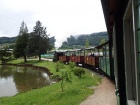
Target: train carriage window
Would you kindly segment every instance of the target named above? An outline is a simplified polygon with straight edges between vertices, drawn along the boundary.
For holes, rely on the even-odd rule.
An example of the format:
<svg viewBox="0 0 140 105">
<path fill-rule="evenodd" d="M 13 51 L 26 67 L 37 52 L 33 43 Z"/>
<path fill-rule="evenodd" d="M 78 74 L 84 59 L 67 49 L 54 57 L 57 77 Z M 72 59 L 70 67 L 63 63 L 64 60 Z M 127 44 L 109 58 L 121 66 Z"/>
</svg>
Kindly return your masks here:
<svg viewBox="0 0 140 105">
<path fill-rule="evenodd" d="M 109 45 L 106 45 L 106 65 L 107 73 L 110 77 L 110 64 L 109 51 Z"/>
<path fill-rule="evenodd" d="M 103 46 L 102 50 L 103 48 L 103 56 L 105 56 L 105 46 Z"/>
<path fill-rule="evenodd" d="M 103 56 L 103 52 L 102 49 L 99 49 L 99 56 Z"/>
<path fill-rule="evenodd" d="M 106 45 L 106 56 L 109 57 L 109 45 Z"/>
</svg>

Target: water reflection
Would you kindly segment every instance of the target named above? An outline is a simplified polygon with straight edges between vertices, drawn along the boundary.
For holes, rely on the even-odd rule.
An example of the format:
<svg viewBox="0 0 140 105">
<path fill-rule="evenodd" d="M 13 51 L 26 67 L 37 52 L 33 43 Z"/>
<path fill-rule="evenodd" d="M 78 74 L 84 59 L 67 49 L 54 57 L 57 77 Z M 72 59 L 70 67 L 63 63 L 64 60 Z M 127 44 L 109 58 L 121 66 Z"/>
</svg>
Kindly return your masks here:
<svg viewBox="0 0 140 105">
<path fill-rule="evenodd" d="M 51 83 L 51 81 L 48 75 L 48 74 L 45 73 L 39 70 L 33 70 L 32 68 L 28 67 L 29 68 L 25 67 L 9 66 L 0 66 L 0 97 L 7 96 L 12 96 L 20 92 L 25 92 L 32 89 L 39 88 L 43 86 L 50 85 Z"/>
</svg>

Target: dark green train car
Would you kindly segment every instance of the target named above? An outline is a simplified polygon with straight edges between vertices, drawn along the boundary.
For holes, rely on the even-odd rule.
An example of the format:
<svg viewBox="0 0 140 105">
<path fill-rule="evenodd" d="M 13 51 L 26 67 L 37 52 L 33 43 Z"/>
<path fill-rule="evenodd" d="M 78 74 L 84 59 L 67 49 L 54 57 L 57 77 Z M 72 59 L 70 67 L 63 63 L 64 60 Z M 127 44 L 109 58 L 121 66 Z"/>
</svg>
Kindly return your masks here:
<svg viewBox="0 0 140 105">
<path fill-rule="evenodd" d="M 100 52 L 99 63 L 99 69 L 101 70 L 113 80 L 114 80 L 114 68 L 112 68 L 113 63 L 112 54 L 113 53 L 110 53 L 109 41 L 107 42 L 106 42 L 100 45 L 95 47 L 98 51 L 99 54 Z"/>
<path fill-rule="evenodd" d="M 109 35 L 109 46 L 113 48 L 113 53 L 112 53 L 114 61 L 114 65 L 113 66 L 115 74 L 116 94 L 118 102 L 118 105 L 140 105 L 140 0 L 101 0 L 101 2 L 105 19 L 106 24 L 108 33 Z M 102 59 L 103 63 L 105 59 Z M 104 67 L 103 65 L 100 66 Z"/>
</svg>

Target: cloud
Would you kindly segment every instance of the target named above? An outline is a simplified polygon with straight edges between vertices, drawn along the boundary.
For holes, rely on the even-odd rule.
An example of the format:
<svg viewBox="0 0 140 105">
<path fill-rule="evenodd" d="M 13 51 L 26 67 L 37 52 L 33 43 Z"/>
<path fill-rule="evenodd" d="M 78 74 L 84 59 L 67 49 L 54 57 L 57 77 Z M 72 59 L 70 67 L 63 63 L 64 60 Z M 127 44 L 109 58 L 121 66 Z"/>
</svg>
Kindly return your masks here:
<svg viewBox="0 0 140 105">
<path fill-rule="evenodd" d="M 28 27 L 29 31 L 32 31 L 36 21 L 39 20 L 41 21 L 43 26 L 47 27 L 47 31 L 51 36 L 55 36 L 56 40 L 56 45 L 57 47 L 61 45 L 62 41 L 66 40 L 67 37 L 71 35 L 80 34 L 86 34 L 95 32 L 104 31 L 106 30 L 101 4 L 99 0 L 0 0 L 0 23 L 1 21 L 0 30 L 0 37 L 3 36 L 15 36 L 18 34 L 21 23 L 24 20 Z"/>
</svg>

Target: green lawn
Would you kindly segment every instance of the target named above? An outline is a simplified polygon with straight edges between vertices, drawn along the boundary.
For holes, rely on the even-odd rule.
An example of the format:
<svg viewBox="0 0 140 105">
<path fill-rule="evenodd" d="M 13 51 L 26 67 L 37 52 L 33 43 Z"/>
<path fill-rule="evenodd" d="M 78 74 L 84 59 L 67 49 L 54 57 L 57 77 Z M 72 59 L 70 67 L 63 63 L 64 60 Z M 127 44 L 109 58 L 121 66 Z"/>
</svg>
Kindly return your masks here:
<svg viewBox="0 0 140 105">
<path fill-rule="evenodd" d="M 71 78 L 72 82 L 70 83 L 65 81 L 64 90 L 63 92 L 61 91 L 60 82 L 38 89 L 34 89 L 25 93 L 20 93 L 15 96 L 11 97 L 8 97 L 0 98 L 0 105 L 78 105 L 84 100 L 91 94 L 93 94 L 93 89 L 92 89 L 89 87 L 95 86 L 100 83 L 101 79 L 101 78 L 96 75 L 92 76 L 91 72 L 88 71 L 88 70 L 84 70 L 86 71 L 86 74 L 80 78 L 79 78 L 72 73 L 71 72 L 72 80 Z M 31 60 L 26 63 L 28 63 L 33 64 L 37 66 L 41 66 L 45 67 L 49 69 L 51 73 L 61 75 L 61 72 L 56 72 L 55 68 L 56 64 L 56 63 L 51 62 L 47 61 L 43 61 L 39 62 L 36 60 Z M 17 59 L 19 60 L 14 60 L 8 63 L 24 63 L 22 59 Z M 69 66 L 68 65 L 64 65 L 64 67 L 60 70 L 69 70 Z"/>
</svg>

